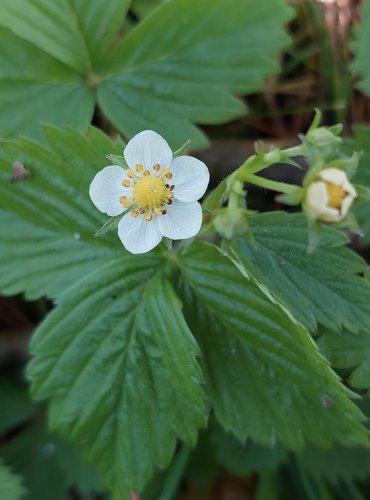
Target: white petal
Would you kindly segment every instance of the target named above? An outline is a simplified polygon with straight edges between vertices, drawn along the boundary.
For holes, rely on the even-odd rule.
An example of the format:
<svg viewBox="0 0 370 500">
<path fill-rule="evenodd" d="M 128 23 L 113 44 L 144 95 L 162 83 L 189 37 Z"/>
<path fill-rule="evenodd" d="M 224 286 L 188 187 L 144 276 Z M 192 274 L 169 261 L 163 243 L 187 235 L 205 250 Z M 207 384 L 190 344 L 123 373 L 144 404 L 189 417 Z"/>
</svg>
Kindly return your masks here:
<svg viewBox="0 0 370 500">
<path fill-rule="evenodd" d="M 126 172 L 122 167 L 116 166 L 107 166 L 96 174 L 90 185 L 89 194 L 91 199 L 94 204 L 100 211 L 109 215 L 110 216 L 115 216 L 121 214 L 126 210 L 119 201 L 120 196 L 131 196 L 131 188 L 127 188 L 122 185 L 122 180 L 128 179 Z"/>
<path fill-rule="evenodd" d="M 328 168 L 323 170 L 318 174 L 320 178 L 335 185 L 340 186 L 345 182 L 348 182 L 347 177 L 344 171 L 334 167 L 332 168 Z"/>
<path fill-rule="evenodd" d="M 158 163 L 163 168 L 165 167 L 170 168 L 173 158 L 173 154 L 168 144 L 160 135 L 153 131 L 147 130 L 135 135 L 128 143 L 124 151 L 124 156 L 129 168 L 134 169 L 137 164 L 142 164 L 146 170 L 151 170 L 153 166 Z"/>
<path fill-rule="evenodd" d="M 171 184 L 175 184 L 174 194 L 177 199 L 186 202 L 196 201 L 203 196 L 208 186 L 210 175 L 207 166 L 201 161 L 193 157 L 187 156 L 182 156 L 174 159 L 171 169 L 172 175 Z"/>
<path fill-rule="evenodd" d="M 355 197 L 350 194 L 343 199 L 341 206 L 341 216 L 343 219 L 348 212 L 353 202 L 354 198 Z"/>
<path fill-rule="evenodd" d="M 322 213 L 326 208 L 328 204 L 328 199 L 327 188 L 325 182 L 319 181 L 318 182 L 314 182 L 308 187 L 305 200 L 308 210 L 313 217 L 320 217 Z"/>
<path fill-rule="evenodd" d="M 353 198 L 357 197 L 357 193 L 356 190 L 352 184 L 346 179 L 341 185 L 343 189 L 345 192 L 350 194 L 352 198 Z"/>
<path fill-rule="evenodd" d="M 202 212 L 201 205 L 197 202 L 184 202 L 174 199 L 172 204 L 166 207 L 167 214 L 158 217 L 158 223 L 159 229 L 164 236 L 174 240 L 190 238 L 198 233 L 201 227 L 202 221 Z"/>
<path fill-rule="evenodd" d="M 158 227 L 157 218 L 156 216 L 150 221 L 145 221 L 142 215 L 133 218 L 129 212 L 120 220 L 118 227 L 118 235 L 126 249 L 133 254 L 138 254 L 145 253 L 153 249 L 162 240 L 162 235 Z"/>
<path fill-rule="evenodd" d="M 332 223 L 337 222 L 343 217 L 339 209 L 329 207 L 325 207 L 325 209 L 321 212 L 320 217 L 321 220 L 325 222 L 330 222 Z"/>
</svg>

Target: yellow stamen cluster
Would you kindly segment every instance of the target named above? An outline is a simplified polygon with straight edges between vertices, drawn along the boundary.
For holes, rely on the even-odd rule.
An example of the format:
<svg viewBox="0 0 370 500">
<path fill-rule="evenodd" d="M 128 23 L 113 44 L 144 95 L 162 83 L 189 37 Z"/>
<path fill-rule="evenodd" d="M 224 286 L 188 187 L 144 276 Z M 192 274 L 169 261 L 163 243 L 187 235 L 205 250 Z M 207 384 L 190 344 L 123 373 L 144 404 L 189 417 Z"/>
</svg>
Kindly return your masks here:
<svg viewBox="0 0 370 500">
<path fill-rule="evenodd" d="M 123 196 L 119 198 L 120 203 L 126 208 L 136 207 L 130 212 L 132 217 L 143 215 L 145 221 L 151 221 L 154 214 L 158 216 L 167 214 L 167 212 L 164 207 L 171 204 L 174 196 L 173 191 L 175 186 L 167 183 L 172 178 L 172 174 L 167 167 L 162 169 L 159 164 L 153 165 L 154 174 L 144 168 L 142 164 L 136 164 L 135 171 L 128 169 L 126 172 L 129 178 L 122 181 L 123 187 L 132 187 L 132 193 L 131 197 Z"/>
<path fill-rule="evenodd" d="M 339 209 L 340 209 L 342 204 L 343 200 L 348 194 L 342 187 L 329 182 L 326 182 L 326 186 L 328 195 L 328 206 L 332 208 Z"/>
</svg>

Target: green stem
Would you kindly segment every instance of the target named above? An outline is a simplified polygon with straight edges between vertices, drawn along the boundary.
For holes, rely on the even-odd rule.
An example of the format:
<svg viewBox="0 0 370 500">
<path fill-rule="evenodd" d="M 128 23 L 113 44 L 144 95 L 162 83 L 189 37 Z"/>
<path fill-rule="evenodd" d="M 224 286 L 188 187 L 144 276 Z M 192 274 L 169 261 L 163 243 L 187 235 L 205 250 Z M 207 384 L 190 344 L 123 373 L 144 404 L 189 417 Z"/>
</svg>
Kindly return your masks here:
<svg viewBox="0 0 370 500">
<path fill-rule="evenodd" d="M 183 475 L 188 463 L 190 457 L 191 449 L 187 447 L 183 446 L 178 452 L 168 472 L 162 488 L 162 492 L 158 500 L 172 500 L 174 499 Z"/>
<path fill-rule="evenodd" d="M 275 191 L 288 194 L 292 193 L 297 190 L 297 186 L 295 185 L 285 183 L 264 178 L 251 174 L 244 178 L 245 181 L 258 186 Z"/>
</svg>

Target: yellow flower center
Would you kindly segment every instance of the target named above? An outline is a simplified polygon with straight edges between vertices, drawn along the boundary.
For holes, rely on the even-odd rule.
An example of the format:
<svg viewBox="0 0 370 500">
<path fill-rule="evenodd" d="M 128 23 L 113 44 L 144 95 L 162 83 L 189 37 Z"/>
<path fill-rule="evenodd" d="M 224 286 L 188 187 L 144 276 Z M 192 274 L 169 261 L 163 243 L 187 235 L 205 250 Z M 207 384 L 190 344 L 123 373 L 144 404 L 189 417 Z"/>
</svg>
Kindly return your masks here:
<svg viewBox="0 0 370 500">
<path fill-rule="evenodd" d="M 326 186 L 329 200 L 328 203 L 329 207 L 337 209 L 340 209 L 343 201 L 343 199 L 349 194 L 345 191 L 344 191 L 342 187 L 329 182 L 326 182 Z"/>
<path fill-rule="evenodd" d="M 133 190 L 133 195 L 135 203 L 139 209 L 152 210 L 166 205 L 168 198 L 168 190 L 163 178 L 159 177 L 147 176 L 138 180 L 135 184 Z"/>
</svg>

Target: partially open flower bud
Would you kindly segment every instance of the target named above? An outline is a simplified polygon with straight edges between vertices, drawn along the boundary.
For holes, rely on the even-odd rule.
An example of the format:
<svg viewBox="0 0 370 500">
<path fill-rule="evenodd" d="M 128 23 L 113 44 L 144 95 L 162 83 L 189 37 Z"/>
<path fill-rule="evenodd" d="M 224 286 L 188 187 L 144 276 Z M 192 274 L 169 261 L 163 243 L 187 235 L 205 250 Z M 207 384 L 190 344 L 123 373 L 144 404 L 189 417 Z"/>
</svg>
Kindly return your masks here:
<svg viewBox="0 0 370 500">
<path fill-rule="evenodd" d="M 305 199 L 305 204 L 308 214 L 314 218 L 327 222 L 334 223 L 339 221 L 345 217 L 354 199 L 357 195 L 356 191 L 352 184 L 349 182 L 345 172 L 337 168 L 327 168 L 318 173 L 317 180 L 313 182 L 308 186 Z"/>
</svg>

